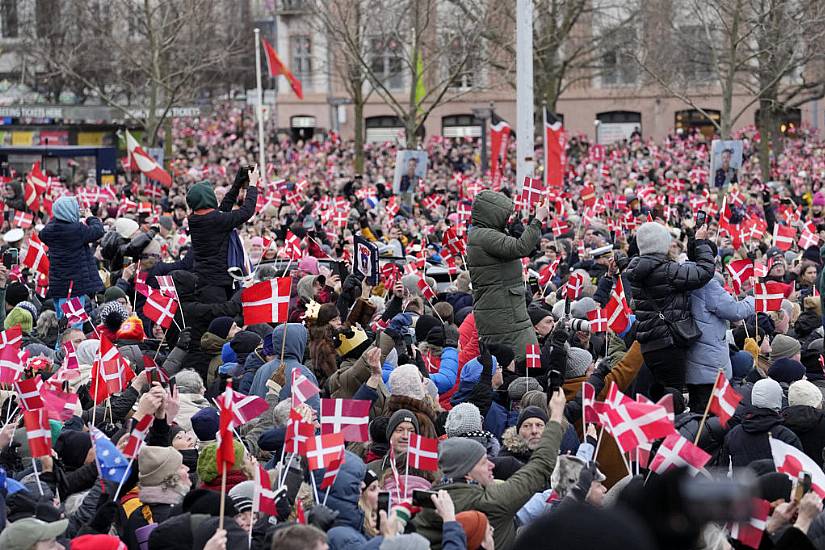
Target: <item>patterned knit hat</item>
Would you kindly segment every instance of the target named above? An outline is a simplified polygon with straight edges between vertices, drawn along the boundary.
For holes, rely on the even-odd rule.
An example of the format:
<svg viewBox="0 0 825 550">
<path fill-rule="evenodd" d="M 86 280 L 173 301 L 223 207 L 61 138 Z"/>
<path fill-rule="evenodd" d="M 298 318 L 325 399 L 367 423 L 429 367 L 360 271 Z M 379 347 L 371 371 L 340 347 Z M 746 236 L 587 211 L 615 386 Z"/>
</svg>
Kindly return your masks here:
<svg viewBox="0 0 825 550">
<path fill-rule="evenodd" d="M 455 437 L 460 436 L 469 432 L 477 432 L 482 430 L 482 420 L 479 409 L 473 404 L 469 403 L 461 403 L 457 405 L 448 413 L 445 425 L 445 430 L 448 437 Z"/>
</svg>

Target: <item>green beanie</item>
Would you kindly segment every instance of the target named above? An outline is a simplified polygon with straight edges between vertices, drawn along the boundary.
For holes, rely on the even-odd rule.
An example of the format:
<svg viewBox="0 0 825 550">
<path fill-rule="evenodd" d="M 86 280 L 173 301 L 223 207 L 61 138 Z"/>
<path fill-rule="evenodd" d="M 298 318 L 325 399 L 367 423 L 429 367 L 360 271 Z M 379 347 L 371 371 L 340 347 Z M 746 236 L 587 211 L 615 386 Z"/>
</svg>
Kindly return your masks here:
<svg viewBox="0 0 825 550">
<path fill-rule="evenodd" d="M 19 307 L 14 307 L 6 317 L 4 323 L 4 328 L 8 329 L 19 324 L 23 333 L 28 334 L 32 332 L 33 322 L 32 315 L 24 309 Z"/>
<path fill-rule="evenodd" d="M 191 210 L 195 210 L 209 208 L 217 208 L 218 204 L 216 196 L 210 183 L 206 181 L 201 181 L 192 186 L 187 193 L 186 200 L 188 206 Z"/>
<path fill-rule="evenodd" d="M 116 301 L 123 298 L 127 298 L 126 293 L 119 287 L 115 286 L 111 286 L 105 290 L 104 295 L 104 303 Z"/>
<path fill-rule="evenodd" d="M 217 456 L 218 443 L 211 443 L 199 451 L 197 466 L 197 473 L 199 480 L 205 483 L 209 483 L 222 474 L 218 469 L 217 460 Z M 235 463 L 231 470 L 239 470 L 243 464 L 244 456 L 244 447 L 239 441 L 235 440 L 233 442 L 235 454 Z"/>
</svg>

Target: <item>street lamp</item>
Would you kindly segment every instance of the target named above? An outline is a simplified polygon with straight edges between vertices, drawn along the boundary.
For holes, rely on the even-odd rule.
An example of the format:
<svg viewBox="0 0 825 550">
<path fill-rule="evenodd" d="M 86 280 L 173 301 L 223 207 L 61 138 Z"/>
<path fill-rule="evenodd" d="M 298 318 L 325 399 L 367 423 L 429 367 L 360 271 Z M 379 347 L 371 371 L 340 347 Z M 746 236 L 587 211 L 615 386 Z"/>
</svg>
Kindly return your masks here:
<svg viewBox="0 0 825 550">
<path fill-rule="evenodd" d="M 487 122 L 492 116 L 494 109 L 494 105 L 491 101 L 488 107 L 473 108 L 472 112 L 475 118 L 481 120 L 481 161 L 482 175 L 486 173 L 488 168 L 487 134 Z"/>
</svg>

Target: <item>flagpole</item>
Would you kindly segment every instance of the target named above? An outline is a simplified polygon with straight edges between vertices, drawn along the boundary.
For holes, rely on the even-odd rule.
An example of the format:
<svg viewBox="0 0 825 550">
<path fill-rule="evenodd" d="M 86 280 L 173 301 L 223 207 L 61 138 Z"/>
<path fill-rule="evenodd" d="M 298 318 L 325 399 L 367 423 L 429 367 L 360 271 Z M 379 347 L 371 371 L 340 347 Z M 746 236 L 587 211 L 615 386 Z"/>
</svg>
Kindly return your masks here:
<svg viewBox="0 0 825 550">
<path fill-rule="evenodd" d="M 707 403 L 694 441 L 694 445 L 698 446 L 699 440 L 709 411 L 710 405 L 713 399 L 712 393 Z M 722 368 L 719 368 L 715 379 L 713 387 L 715 388 L 720 376 L 722 372 Z"/>
<path fill-rule="evenodd" d="M 256 69 L 256 77 L 258 101 L 257 103 L 258 133 L 259 159 L 259 166 L 266 177 L 265 148 L 263 114 L 263 98 L 261 68 L 260 41 L 260 29 L 255 27 L 254 31 L 255 47 Z"/>
<path fill-rule="evenodd" d="M 219 529 L 223 529 L 224 523 L 225 504 L 226 492 L 226 482 L 227 474 L 226 467 L 226 463 L 224 460 L 222 470 L 221 493 L 219 516 Z"/>
<path fill-rule="evenodd" d="M 182 323 L 185 328 L 186 325 L 185 318 L 183 310 L 183 306 L 176 288 L 176 284 L 174 283 L 174 279 L 172 279 L 173 287 L 175 291 L 175 295 L 177 298 L 180 314 L 181 312 Z"/>
<path fill-rule="evenodd" d="M 601 443 L 604 430 L 604 426 L 601 426 L 599 434 L 595 451 L 594 450 L 593 460 L 596 460 L 597 458 Z"/>
<path fill-rule="evenodd" d="M 134 461 L 134 457 L 130 457 L 127 467 L 125 471 L 113 497 L 113 502 L 117 502 L 118 497 L 132 466 Z"/>
<path fill-rule="evenodd" d="M 37 481 L 38 487 L 39 492 L 41 497 L 45 495 L 44 494 L 39 476 L 39 475 L 36 464 L 37 458 L 33 457 L 31 461 L 33 472 Z"/>
</svg>

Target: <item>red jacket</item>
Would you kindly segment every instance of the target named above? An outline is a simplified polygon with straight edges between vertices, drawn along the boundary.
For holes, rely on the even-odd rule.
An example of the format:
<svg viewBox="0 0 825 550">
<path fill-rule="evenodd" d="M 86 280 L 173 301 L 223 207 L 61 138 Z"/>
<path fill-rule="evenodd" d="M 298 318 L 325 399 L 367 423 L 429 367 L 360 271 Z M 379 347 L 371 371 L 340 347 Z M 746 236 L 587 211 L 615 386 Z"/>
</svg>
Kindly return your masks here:
<svg viewBox="0 0 825 550">
<path fill-rule="evenodd" d="M 459 385 L 461 373 L 463 365 L 479 355 L 478 335 L 474 319 L 474 314 L 470 313 L 465 319 L 459 328 L 458 372 L 455 385 L 448 391 L 439 395 L 439 402 L 444 410 L 451 410 L 452 406 L 450 399 L 457 390 Z"/>
</svg>

